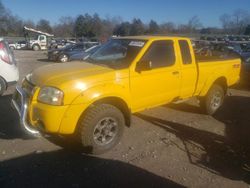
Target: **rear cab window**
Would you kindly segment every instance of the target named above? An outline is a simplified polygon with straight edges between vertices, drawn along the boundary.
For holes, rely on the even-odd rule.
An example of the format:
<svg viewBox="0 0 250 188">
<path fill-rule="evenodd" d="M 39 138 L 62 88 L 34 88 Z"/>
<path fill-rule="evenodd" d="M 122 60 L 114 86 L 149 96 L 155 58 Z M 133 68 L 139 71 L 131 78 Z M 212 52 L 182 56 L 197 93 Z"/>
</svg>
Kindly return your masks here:
<svg viewBox="0 0 250 188">
<path fill-rule="evenodd" d="M 180 52 L 181 52 L 182 62 L 185 65 L 192 64 L 192 58 L 189 44 L 188 43 L 186 40 L 179 40 Z"/>
</svg>

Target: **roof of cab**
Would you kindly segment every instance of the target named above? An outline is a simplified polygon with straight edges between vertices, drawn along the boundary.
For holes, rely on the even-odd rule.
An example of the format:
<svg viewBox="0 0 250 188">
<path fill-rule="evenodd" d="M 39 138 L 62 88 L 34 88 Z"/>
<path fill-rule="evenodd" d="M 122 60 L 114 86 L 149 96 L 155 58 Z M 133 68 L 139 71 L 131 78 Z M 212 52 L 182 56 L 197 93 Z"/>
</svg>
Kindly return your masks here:
<svg viewBox="0 0 250 188">
<path fill-rule="evenodd" d="M 166 39 L 173 39 L 182 40 L 180 39 L 184 40 L 182 39 L 186 40 L 190 38 L 183 37 L 173 36 L 160 36 L 146 35 L 144 36 L 133 36 L 117 37 L 113 37 L 114 39 L 118 38 L 116 39 L 125 39 L 140 40 L 158 40 L 156 39 L 160 40 L 163 39 L 161 40 Z"/>
</svg>

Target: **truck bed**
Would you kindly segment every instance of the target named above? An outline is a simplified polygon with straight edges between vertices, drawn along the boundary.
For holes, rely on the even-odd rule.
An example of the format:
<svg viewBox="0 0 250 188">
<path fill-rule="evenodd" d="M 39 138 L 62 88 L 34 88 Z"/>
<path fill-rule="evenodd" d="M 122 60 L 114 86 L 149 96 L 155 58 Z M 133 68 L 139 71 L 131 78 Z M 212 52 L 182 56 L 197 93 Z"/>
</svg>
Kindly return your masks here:
<svg viewBox="0 0 250 188">
<path fill-rule="evenodd" d="M 227 87 L 231 86 L 235 84 L 239 81 L 240 77 L 241 59 L 240 59 L 236 57 L 221 57 L 212 56 L 208 57 L 204 57 L 199 59 L 195 59 L 197 60 L 198 70 L 198 78 L 196 90 L 196 95 L 204 95 L 201 93 L 208 90 L 204 88 L 208 85 L 210 85 L 214 82 L 213 78 L 220 78 L 222 74 L 226 81 Z"/>
</svg>

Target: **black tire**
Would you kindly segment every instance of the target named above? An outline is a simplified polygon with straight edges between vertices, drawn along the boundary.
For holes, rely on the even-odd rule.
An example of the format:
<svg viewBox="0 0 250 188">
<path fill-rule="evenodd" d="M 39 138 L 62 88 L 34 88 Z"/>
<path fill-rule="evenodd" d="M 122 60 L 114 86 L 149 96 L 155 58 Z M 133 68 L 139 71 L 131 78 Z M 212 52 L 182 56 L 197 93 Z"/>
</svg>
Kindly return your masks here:
<svg viewBox="0 0 250 188">
<path fill-rule="evenodd" d="M 10 48 L 12 51 L 15 50 L 15 47 L 11 46 L 10 47 Z"/>
<path fill-rule="evenodd" d="M 4 79 L 0 77 L 0 96 L 2 96 L 6 90 L 7 88 L 7 86 L 5 80 L 2 80 Z"/>
<path fill-rule="evenodd" d="M 35 52 L 36 51 L 40 50 L 40 46 L 38 45 L 33 45 L 32 48 Z"/>
<path fill-rule="evenodd" d="M 113 148 L 120 140 L 122 136 L 125 125 L 125 121 L 123 113 L 119 109 L 112 105 L 108 104 L 98 104 L 90 107 L 84 114 L 81 118 L 78 124 L 78 134 L 83 148 L 86 153 L 99 154 L 103 153 Z"/>
<path fill-rule="evenodd" d="M 200 102 L 201 104 L 201 106 L 204 112 L 205 113 L 209 115 L 213 115 L 222 105 L 224 101 L 225 96 L 225 92 L 222 86 L 218 85 L 219 84 L 214 84 L 209 90 L 207 94 L 204 98 L 202 98 Z"/>
<path fill-rule="evenodd" d="M 63 54 L 59 56 L 59 61 L 62 63 L 68 62 L 69 61 L 69 57 L 65 54 Z"/>
</svg>

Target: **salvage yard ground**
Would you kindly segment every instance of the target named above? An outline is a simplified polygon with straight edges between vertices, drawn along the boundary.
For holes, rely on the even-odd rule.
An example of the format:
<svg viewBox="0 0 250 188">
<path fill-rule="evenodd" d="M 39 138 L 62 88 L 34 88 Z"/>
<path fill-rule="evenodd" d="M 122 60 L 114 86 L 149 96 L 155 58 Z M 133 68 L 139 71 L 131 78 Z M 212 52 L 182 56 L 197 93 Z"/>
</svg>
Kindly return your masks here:
<svg viewBox="0 0 250 188">
<path fill-rule="evenodd" d="M 10 88 L 4 97 L 0 97 L 0 187 L 82 187 L 86 186 L 113 187 L 180 187 L 184 186 L 193 187 L 249 187 L 250 180 L 250 89 L 240 86 L 229 90 L 229 94 L 222 109 L 213 117 L 202 114 L 197 106 L 191 103 L 163 106 L 132 115 L 132 127 L 126 129 L 122 140 L 114 149 L 107 153 L 99 156 L 82 155 L 80 148 L 70 139 L 45 137 L 35 138 L 31 137 L 23 132 L 20 127 L 17 113 L 11 107 L 10 102 L 14 87 Z M 53 63 L 47 61 L 45 52 L 23 51 L 16 51 L 15 55 L 18 61 L 21 76 L 20 80 L 35 68 Z"/>
</svg>

